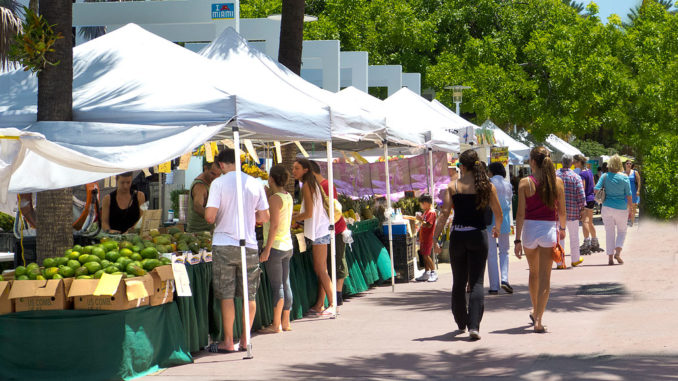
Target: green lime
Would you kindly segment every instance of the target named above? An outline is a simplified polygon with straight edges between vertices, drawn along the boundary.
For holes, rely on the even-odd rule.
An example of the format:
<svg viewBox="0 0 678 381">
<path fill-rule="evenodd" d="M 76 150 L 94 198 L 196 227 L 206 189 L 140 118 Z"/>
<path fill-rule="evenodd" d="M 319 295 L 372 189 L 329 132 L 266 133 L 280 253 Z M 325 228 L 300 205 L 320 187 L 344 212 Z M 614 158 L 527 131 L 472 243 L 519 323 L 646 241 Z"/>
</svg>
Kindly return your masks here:
<svg viewBox="0 0 678 381">
<path fill-rule="evenodd" d="M 24 266 L 17 266 L 15 270 L 15 276 L 17 277 L 28 274 L 27 273 L 27 268 Z"/>
<path fill-rule="evenodd" d="M 94 272 L 93 278 L 96 279 L 100 279 L 104 273 L 104 270 L 98 270 L 95 274 Z"/>
<path fill-rule="evenodd" d="M 50 279 L 52 279 L 54 275 L 58 273 L 59 269 L 56 267 L 49 267 L 44 270 L 44 274 L 45 278 Z"/>
<path fill-rule="evenodd" d="M 56 259 L 52 258 L 47 258 L 43 261 L 43 265 L 45 268 L 49 268 L 57 266 L 57 262 Z"/>
<path fill-rule="evenodd" d="M 130 258 L 131 259 L 134 261 L 140 261 L 144 258 L 138 253 L 135 253 L 131 255 Z"/>
<path fill-rule="evenodd" d="M 69 259 L 74 260 L 78 260 L 78 259 L 82 254 L 80 252 L 76 251 L 72 251 L 68 256 Z"/>
<path fill-rule="evenodd" d="M 29 279 L 32 280 L 36 280 L 38 276 L 42 276 L 40 269 L 34 267 L 29 269 L 27 274 Z"/>
<path fill-rule="evenodd" d="M 94 274 L 102 269 L 100 263 L 96 262 L 88 262 L 83 265 L 87 270 L 89 275 L 90 274 Z"/>
<path fill-rule="evenodd" d="M 54 274 L 52 278 L 53 279 L 63 279 L 63 275 L 62 277 L 61 275 L 57 273 L 58 274 Z"/>
<path fill-rule="evenodd" d="M 82 253 L 90 254 L 94 254 L 93 253 L 94 246 L 90 245 L 87 245 L 89 246 L 85 246 L 82 250 Z"/>
<path fill-rule="evenodd" d="M 89 273 L 86 267 L 82 266 L 78 268 L 75 271 L 74 275 L 77 277 L 83 276 L 84 275 L 88 275 Z"/>
<path fill-rule="evenodd" d="M 31 279 L 29 277 L 25 275 L 20 275 L 22 276 L 19 276 L 15 279 L 20 280 L 27 280 Z"/>
<path fill-rule="evenodd" d="M 76 260 L 69 260 L 66 265 L 74 270 L 81 266 L 80 262 Z"/>
<path fill-rule="evenodd" d="M 67 265 L 69 258 L 67 257 L 60 257 L 58 258 L 57 259 L 57 266 L 60 266 Z"/>
<path fill-rule="evenodd" d="M 59 268 L 59 275 L 65 278 L 72 277 L 73 277 L 75 273 L 75 269 L 71 267 L 67 266 L 63 266 Z"/>
</svg>

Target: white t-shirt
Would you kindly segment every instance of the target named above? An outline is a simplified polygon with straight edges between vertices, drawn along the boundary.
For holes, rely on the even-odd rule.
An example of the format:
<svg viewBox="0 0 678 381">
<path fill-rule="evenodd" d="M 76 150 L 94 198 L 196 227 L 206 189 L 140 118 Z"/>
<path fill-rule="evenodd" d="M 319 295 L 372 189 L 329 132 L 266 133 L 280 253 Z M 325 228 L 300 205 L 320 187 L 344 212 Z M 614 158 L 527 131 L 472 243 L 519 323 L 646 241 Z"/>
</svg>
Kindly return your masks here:
<svg viewBox="0 0 678 381">
<path fill-rule="evenodd" d="M 236 172 L 232 171 L 217 178 L 211 184 L 206 207 L 218 207 L 212 244 L 222 246 L 239 246 L 238 216 L 236 186 Z M 246 248 L 257 249 L 257 243 L 255 230 L 256 222 L 256 211 L 268 210 L 269 207 L 263 185 L 254 178 L 242 172 L 244 225 L 245 229 Z"/>
</svg>

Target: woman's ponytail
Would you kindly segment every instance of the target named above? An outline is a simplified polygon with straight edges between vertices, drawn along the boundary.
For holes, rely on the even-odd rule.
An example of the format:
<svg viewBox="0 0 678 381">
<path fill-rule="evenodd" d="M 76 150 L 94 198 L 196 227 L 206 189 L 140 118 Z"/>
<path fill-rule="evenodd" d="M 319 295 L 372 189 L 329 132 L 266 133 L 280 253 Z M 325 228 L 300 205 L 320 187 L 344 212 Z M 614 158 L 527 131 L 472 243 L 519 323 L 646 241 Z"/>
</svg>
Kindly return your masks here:
<svg viewBox="0 0 678 381">
<path fill-rule="evenodd" d="M 491 192 L 491 185 L 484 166 L 479 160 L 477 153 L 473 150 L 466 150 L 460 156 L 460 163 L 468 170 L 472 170 L 474 177 L 474 181 L 476 192 L 476 208 L 480 210 L 486 208 L 489 204 Z"/>
<path fill-rule="evenodd" d="M 556 183 L 556 168 L 550 157 L 549 152 L 543 147 L 535 147 L 530 154 L 530 158 L 535 161 L 535 163 L 540 170 L 539 184 L 537 188 L 541 201 L 550 208 L 554 210 L 557 196 Z"/>
</svg>

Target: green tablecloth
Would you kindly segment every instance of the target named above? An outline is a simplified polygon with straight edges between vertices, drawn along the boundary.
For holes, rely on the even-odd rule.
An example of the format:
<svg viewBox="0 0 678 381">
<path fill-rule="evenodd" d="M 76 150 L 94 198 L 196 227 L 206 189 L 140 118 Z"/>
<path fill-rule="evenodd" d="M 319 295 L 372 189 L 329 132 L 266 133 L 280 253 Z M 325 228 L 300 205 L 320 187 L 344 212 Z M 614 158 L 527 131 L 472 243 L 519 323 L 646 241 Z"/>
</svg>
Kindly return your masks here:
<svg viewBox="0 0 678 381">
<path fill-rule="evenodd" d="M 111 380 L 130 379 L 154 372 L 161 368 L 190 363 L 193 359 L 186 348 L 176 303 L 169 303 L 155 307 L 144 307 L 123 311 L 83 311 L 77 310 L 24 312 L 0 316 L 0 380 Z"/>
<path fill-rule="evenodd" d="M 212 270 L 212 263 L 203 263 L 196 265 L 186 265 L 193 297 L 177 297 L 177 303 L 184 328 L 185 340 L 191 352 L 196 352 L 207 346 L 210 337 L 214 340 L 223 340 L 223 334 L 220 301 L 214 298 L 211 284 Z M 372 231 L 354 234 L 354 243 L 347 247 L 346 254 L 350 276 L 345 280 L 343 295 L 350 295 L 365 291 L 370 286 L 391 278 L 390 258 L 387 251 Z M 290 281 L 294 299 L 291 312 L 291 320 L 300 319 L 307 310 L 314 304 L 317 297 L 317 278 L 313 270 L 311 250 L 300 253 L 295 240 L 294 254 L 290 262 Z M 264 269 L 256 299 L 257 309 L 253 326 L 255 331 L 272 323 L 273 309 L 271 299 L 271 287 Z M 242 300 L 235 298 L 236 317 L 234 325 L 234 337 L 239 338 L 242 327 Z"/>
</svg>

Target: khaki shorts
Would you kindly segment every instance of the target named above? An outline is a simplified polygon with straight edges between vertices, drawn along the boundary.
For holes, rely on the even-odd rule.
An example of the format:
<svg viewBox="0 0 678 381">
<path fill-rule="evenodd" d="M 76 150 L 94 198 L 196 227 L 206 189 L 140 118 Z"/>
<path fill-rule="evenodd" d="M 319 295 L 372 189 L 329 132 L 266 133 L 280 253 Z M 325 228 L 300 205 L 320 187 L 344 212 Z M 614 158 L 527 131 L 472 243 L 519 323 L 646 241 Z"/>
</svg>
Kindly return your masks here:
<svg viewBox="0 0 678 381">
<path fill-rule="evenodd" d="M 212 281 L 214 293 L 217 298 L 221 300 L 230 299 L 243 296 L 242 283 L 241 252 L 240 247 L 232 246 L 213 246 L 212 273 Z M 260 280 L 260 273 L 258 251 L 254 249 L 246 248 L 246 256 L 248 280 L 248 293 L 250 301 L 254 301 L 256 296 Z"/>
<path fill-rule="evenodd" d="M 345 255 L 346 244 L 344 242 L 342 234 L 336 234 L 335 237 L 336 263 L 336 267 L 337 279 L 346 279 L 349 275 L 348 267 Z M 330 244 L 328 244 L 327 253 L 327 267 L 330 278 L 332 274 L 331 271 L 331 249 Z"/>
</svg>

